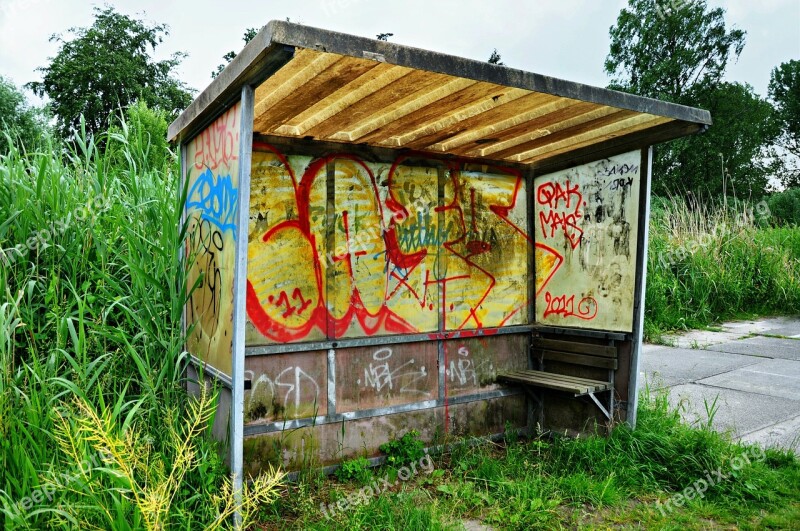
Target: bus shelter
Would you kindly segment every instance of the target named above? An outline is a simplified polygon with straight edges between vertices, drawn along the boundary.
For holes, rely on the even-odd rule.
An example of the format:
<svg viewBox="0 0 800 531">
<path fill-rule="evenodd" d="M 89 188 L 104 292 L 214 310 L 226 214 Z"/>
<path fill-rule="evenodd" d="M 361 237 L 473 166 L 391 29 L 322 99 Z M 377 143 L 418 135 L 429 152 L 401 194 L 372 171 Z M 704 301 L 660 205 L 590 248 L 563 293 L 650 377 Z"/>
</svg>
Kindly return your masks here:
<svg viewBox="0 0 800 531">
<path fill-rule="evenodd" d="M 188 287 L 195 287 L 183 315 L 195 375 L 223 389 L 214 432 L 228 443 L 231 469 L 240 478 L 271 463 L 295 470 L 307 465 L 326 466 L 357 455 L 379 456 L 378 446 L 413 429 L 431 446 L 451 435 L 493 436 L 507 429 L 596 430 L 622 421 L 635 425 L 646 265 L 652 145 L 705 130 L 711 123 L 709 112 L 469 59 L 280 21 L 271 21 L 170 126 L 169 139 L 179 142 L 186 197 Z"/>
</svg>

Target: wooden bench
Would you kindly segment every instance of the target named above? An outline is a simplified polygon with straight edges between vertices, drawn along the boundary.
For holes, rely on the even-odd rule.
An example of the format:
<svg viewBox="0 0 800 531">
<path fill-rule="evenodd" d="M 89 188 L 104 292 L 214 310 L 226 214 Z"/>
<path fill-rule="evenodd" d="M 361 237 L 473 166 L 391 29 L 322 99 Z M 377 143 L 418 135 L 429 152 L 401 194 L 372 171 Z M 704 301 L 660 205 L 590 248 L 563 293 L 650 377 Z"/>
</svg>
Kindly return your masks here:
<svg viewBox="0 0 800 531">
<path fill-rule="evenodd" d="M 608 369 L 608 380 L 598 380 L 566 375 L 544 370 L 517 370 L 498 374 L 498 380 L 529 387 L 540 388 L 571 393 L 576 397 L 587 396 L 592 400 L 608 419 L 611 419 L 611 412 L 596 398 L 595 393 L 611 391 L 613 401 L 613 382 L 614 372 L 618 366 L 618 351 L 616 346 L 597 345 L 579 342 L 534 337 L 532 343 L 532 356 L 539 368 L 545 367 L 545 361 L 554 361 L 580 366 Z"/>
</svg>

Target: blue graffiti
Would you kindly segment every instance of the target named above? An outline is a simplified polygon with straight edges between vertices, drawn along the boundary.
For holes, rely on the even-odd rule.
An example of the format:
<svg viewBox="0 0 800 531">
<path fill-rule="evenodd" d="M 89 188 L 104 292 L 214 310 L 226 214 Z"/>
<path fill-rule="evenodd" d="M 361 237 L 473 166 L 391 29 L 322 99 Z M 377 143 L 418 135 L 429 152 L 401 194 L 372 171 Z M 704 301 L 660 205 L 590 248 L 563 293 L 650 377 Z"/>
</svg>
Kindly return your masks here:
<svg viewBox="0 0 800 531">
<path fill-rule="evenodd" d="M 218 227 L 221 232 L 232 231 L 236 238 L 236 220 L 238 208 L 238 190 L 234 186 L 230 175 L 217 177 L 215 182 L 214 175 L 210 169 L 206 169 L 196 180 L 189 191 L 186 204 L 187 208 L 200 210 L 201 218 L 210 222 Z"/>
</svg>

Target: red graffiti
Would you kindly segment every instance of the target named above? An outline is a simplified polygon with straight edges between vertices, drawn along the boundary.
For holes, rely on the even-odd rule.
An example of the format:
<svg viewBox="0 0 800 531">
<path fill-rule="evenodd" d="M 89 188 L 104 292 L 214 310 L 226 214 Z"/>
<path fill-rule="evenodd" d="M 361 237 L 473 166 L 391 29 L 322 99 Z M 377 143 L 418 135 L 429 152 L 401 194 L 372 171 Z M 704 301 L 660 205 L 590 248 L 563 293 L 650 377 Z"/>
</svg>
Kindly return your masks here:
<svg viewBox="0 0 800 531">
<path fill-rule="evenodd" d="M 569 210 L 573 204 L 581 207 L 583 202 L 581 193 L 579 191 L 579 185 L 570 186 L 570 182 L 568 179 L 564 186 L 556 182 L 549 182 L 541 184 L 537 190 L 537 201 L 542 205 L 546 205 L 554 209 L 560 208 L 560 203 L 564 202 L 564 207 Z"/>
<path fill-rule="evenodd" d="M 538 186 L 536 195 L 538 203 L 548 208 L 539 212 L 539 220 L 544 238 L 553 238 L 557 232 L 562 231 L 569 241 L 574 250 L 580 243 L 583 236 L 583 231 L 579 224 L 582 217 L 581 209 L 585 204 L 578 184 L 572 185 L 568 179 L 565 184 L 554 182 L 547 182 Z"/>
<path fill-rule="evenodd" d="M 230 166 L 232 162 L 238 160 L 239 132 L 239 119 L 241 104 L 236 104 L 197 136 L 192 142 L 194 143 L 194 164 L 196 169 L 200 170 L 207 168 L 214 171 L 221 166 Z"/>
<path fill-rule="evenodd" d="M 285 306 L 286 310 L 282 315 L 285 318 L 295 314 L 299 315 L 311 304 L 311 300 L 306 300 L 303 296 L 299 288 L 295 288 L 290 299 L 299 301 L 299 306 L 295 306 L 289 301 L 289 297 L 285 291 L 281 291 L 278 298 L 274 303 L 277 307 Z M 274 296 L 270 295 L 268 299 L 271 304 L 274 300 Z"/>
<path fill-rule="evenodd" d="M 564 318 L 575 317 L 586 320 L 591 320 L 595 318 L 598 312 L 598 307 L 596 299 L 590 296 L 584 297 L 578 302 L 576 311 L 575 302 L 576 295 L 569 296 L 565 295 L 555 297 L 549 292 L 545 292 L 546 309 L 543 316 L 546 318 L 550 315 L 557 315 Z"/>
</svg>

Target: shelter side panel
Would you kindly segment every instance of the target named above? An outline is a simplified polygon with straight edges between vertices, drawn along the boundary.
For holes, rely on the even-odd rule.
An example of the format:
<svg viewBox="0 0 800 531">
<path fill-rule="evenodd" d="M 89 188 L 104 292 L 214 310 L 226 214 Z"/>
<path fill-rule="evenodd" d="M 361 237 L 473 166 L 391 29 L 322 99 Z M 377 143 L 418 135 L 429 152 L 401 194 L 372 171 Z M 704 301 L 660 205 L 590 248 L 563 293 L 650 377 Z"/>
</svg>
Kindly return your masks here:
<svg viewBox="0 0 800 531">
<path fill-rule="evenodd" d="M 189 142 L 186 151 L 188 193 L 185 206 L 188 225 L 186 252 L 188 266 L 187 277 L 187 289 L 195 288 L 187 304 L 186 312 L 187 326 L 193 326 L 187 340 L 187 351 L 230 377 L 232 365 L 233 292 L 235 263 L 235 244 L 238 232 L 237 219 L 241 104 L 237 103 Z"/>
<path fill-rule="evenodd" d="M 536 319 L 539 324 L 628 332 L 632 331 L 641 177 L 641 152 L 635 151 L 534 178 L 534 211 L 536 294 Z"/>
</svg>

